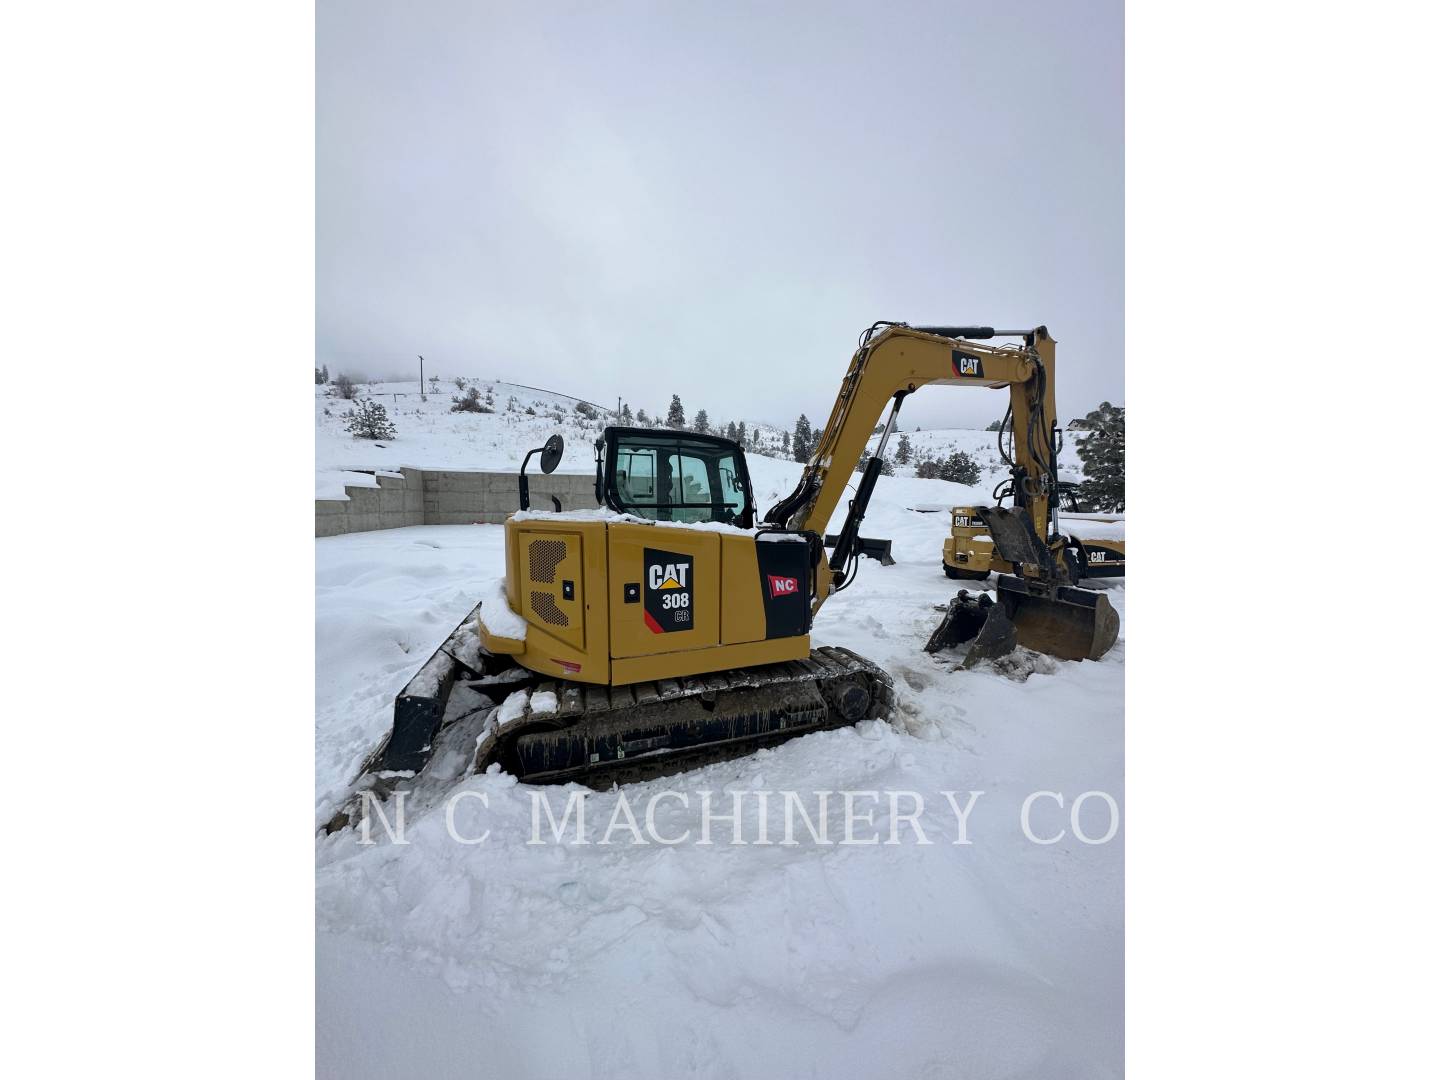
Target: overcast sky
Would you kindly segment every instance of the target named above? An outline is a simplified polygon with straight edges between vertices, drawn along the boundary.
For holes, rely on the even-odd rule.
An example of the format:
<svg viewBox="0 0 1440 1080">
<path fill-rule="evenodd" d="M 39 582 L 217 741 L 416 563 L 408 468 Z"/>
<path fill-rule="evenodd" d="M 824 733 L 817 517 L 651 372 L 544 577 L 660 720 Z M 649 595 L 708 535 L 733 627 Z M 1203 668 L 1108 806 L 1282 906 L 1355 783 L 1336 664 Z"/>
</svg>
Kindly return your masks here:
<svg viewBox="0 0 1440 1080">
<path fill-rule="evenodd" d="M 1011 330 L 1045 323 L 1058 341 L 1057 379 L 1062 419 L 1123 398 L 1123 8 L 1118 0 L 848 4 L 811 2 L 489 3 L 472 0 L 319 0 L 317 30 L 317 361 L 333 371 L 409 372 L 422 352 L 429 372 L 503 378 L 654 411 L 679 392 L 687 410 L 787 424 L 800 412 L 824 420 L 860 331 L 875 320 L 978 323 Z M 902 427 L 976 426 L 1004 412 L 1001 392 L 937 387 L 907 401 Z"/>
</svg>

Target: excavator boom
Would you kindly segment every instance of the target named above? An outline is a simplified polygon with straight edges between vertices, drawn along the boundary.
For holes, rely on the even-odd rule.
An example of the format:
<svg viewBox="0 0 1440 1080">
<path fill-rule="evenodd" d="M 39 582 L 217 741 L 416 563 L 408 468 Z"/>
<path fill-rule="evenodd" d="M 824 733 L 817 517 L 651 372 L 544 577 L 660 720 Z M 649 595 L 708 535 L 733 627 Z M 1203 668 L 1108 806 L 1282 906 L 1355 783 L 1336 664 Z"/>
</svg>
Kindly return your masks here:
<svg viewBox="0 0 1440 1080">
<path fill-rule="evenodd" d="M 979 610 L 975 599 L 961 593 L 928 646 L 931 652 L 977 640 L 969 655 L 971 661 L 1020 645 L 1062 657 L 1099 659 L 1118 637 L 1118 618 L 1104 598 L 1076 597 L 1069 572 L 1052 538 L 1058 518 L 1059 494 L 1055 383 L 1055 342 L 1043 325 L 1022 333 L 999 335 L 989 327 L 920 327 L 876 322 L 863 336 L 840 387 L 834 407 L 795 490 L 767 513 L 766 521 L 796 531 L 824 531 L 887 404 L 892 408 L 876 451 L 857 486 L 828 569 L 818 574 L 812 604 L 815 611 L 851 579 L 854 541 L 880 471 L 880 459 L 905 397 L 927 384 L 1009 389 L 1009 416 L 1015 433 L 1010 482 L 1016 506 L 983 511 L 998 553 L 1014 565 L 1017 580 L 1001 593 L 1005 602 Z M 1019 336 L 1020 342 L 997 346 L 985 342 L 997 336 Z"/>
</svg>

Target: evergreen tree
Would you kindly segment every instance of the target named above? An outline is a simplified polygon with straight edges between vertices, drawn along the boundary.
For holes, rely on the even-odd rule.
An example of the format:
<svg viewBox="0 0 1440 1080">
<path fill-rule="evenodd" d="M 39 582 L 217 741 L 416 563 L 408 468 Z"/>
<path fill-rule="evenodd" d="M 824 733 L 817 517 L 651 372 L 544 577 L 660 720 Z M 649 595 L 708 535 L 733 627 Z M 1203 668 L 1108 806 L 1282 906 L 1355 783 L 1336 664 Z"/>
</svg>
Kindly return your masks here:
<svg viewBox="0 0 1440 1080">
<path fill-rule="evenodd" d="M 643 408 L 637 411 L 635 419 L 637 424 L 640 426 L 649 426 L 650 420 Z"/>
<path fill-rule="evenodd" d="M 396 432 L 392 421 L 390 421 L 383 405 L 373 400 L 363 400 L 347 415 L 346 428 L 356 438 L 389 440 L 395 438 Z"/>
<path fill-rule="evenodd" d="M 321 371 L 322 379 L 325 384 L 329 384 L 330 378 L 328 371 L 328 365 L 322 365 Z"/>
<path fill-rule="evenodd" d="M 666 420 L 666 426 L 673 429 L 685 429 L 685 416 L 679 395 L 673 395 L 669 408 Z"/>
<path fill-rule="evenodd" d="M 695 426 L 694 429 L 697 433 L 706 434 L 710 432 L 710 428 L 707 410 L 701 409 L 696 413 L 694 421 Z"/>
<path fill-rule="evenodd" d="M 738 441 L 737 437 L 738 433 L 736 425 L 734 421 L 728 423 L 726 430 L 726 437 L 733 441 Z"/>
<path fill-rule="evenodd" d="M 916 474 L 918 478 L 939 479 L 970 486 L 979 482 L 981 473 L 979 465 L 964 452 L 953 452 L 944 460 L 928 457 L 917 461 Z"/>
<path fill-rule="evenodd" d="M 315 384 L 318 385 L 324 385 L 324 379 L 320 368 L 314 368 Z"/>
<path fill-rule="evenodd" d="M 954 452 L 940 465 L 939 478 L 945 480 L 966 485 L 972 485 L 978 483 L 980 479 L 980 468 L 965 452 Z"/>
<path fill-rule="evenodd" d="M 622 407 L 620 412 L 619 421 L 622 426 L 633 426 L 635 422 L 635 418 L 628 403 L 625 403 Z"/>
<path fill-rule="evenodd" d="M 736 441 L 744 448 L 747 444 L 747 434 L 745 421 L 741 420 L 738 424 L 737 429 Z"/>
<path fill-rule="evenodd" d="M 790 447 L 791 439 L 789 431 L 785 432 L 782 432 L 782 450 L 787 456 L 790 452 L 791 446 Z"/>
<path fill-rule="evenodd" d="M 808 462 L 811 452 L 814 435 L 807 417 L 802 413 L 797 420 L 791 442 L 794 459 L 800 462 Z"/>
<path fill-rule="evenodd" d="M 1093 505 L 1101 512 L 1124 511 L 1125 408 L 1114 406 L 1107 401 L 1084 417 L 1091 427 L 1091 434 L 1078 441 L 1076 448 L 1084 466 L 1084 477 L 1078 493 L 1082 500 Z"/>
<path fill-rule="evenodd" d="M 895 459 L 900 465 L 905 465 L 910 462 L 912 454 L 912 448 L 908 436 L 902 433 L 899 440 L 896 452 Z"/>
</svg>

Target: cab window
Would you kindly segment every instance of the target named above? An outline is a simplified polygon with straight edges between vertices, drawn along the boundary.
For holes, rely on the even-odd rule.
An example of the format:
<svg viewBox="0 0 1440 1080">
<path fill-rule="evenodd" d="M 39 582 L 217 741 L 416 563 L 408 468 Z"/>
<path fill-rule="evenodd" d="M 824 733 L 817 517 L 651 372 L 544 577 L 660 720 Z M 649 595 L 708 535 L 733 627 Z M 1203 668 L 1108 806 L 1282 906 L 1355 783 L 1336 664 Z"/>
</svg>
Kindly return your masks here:
<svg viewBox="0 0 1440 1080">
<path fill-rule="evenodd" d="M 718 522 L 749 528 L 753 521 L 753 502 L 743 455 L 730 441 L 691 434 L 614 428 L 606 434 L 608 471 L 604 493 L 607 504 L 614 510 L 654 520 L 691 523 Z"/>
</svg>

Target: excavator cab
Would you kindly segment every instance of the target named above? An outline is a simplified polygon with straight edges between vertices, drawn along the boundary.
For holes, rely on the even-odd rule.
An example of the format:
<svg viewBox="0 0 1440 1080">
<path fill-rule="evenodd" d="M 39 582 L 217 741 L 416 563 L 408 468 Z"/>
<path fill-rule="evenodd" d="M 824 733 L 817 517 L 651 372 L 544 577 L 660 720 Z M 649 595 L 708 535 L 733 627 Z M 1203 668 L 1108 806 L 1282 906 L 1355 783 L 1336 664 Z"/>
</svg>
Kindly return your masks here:
<svg viewBox="0 0 1440 1080">
<path fill-rule="evenodd" d="M 662 429 L 609 427 L 596 443 L 596 499 L 612 510 L 655 521 L 693 524 L 714 522 L 744 528 L 753 527 L 755 507 L 744 451 L 737 443 L 723 437 Z"/>
</svg>

